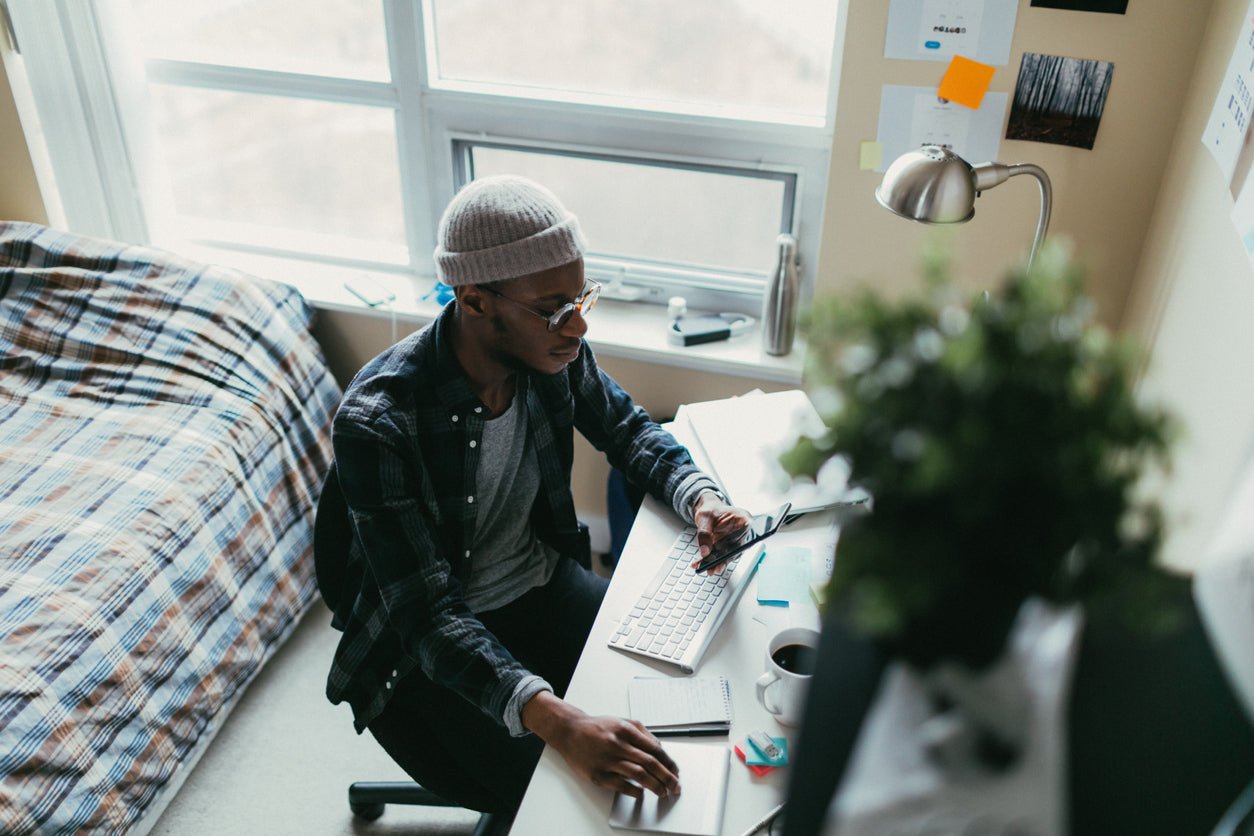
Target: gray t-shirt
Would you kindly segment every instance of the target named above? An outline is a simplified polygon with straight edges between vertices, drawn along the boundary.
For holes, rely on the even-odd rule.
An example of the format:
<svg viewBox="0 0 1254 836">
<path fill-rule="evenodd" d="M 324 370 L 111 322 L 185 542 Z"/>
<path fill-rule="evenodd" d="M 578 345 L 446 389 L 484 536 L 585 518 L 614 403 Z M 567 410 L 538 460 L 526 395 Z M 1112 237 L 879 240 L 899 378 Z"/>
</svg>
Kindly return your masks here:
<svg viewBox="0 0 1254 836">
<path fill-rule="evenodd" d="M 535 449 L 528 432 L 525 404 L 516 398 L 503 413 L 485 422 L 476 481 L 478 486 L 476 536 L 472 549 L 473 559 L 464 597 L 471 610 L 478 613 L 498 608 L 513 601 L 529 590 L 547 583 L 556 567 L 560 554 L 537 538 L 530 524 L 530 512 L 540 487 L 540 475 Z"/>
</svg>

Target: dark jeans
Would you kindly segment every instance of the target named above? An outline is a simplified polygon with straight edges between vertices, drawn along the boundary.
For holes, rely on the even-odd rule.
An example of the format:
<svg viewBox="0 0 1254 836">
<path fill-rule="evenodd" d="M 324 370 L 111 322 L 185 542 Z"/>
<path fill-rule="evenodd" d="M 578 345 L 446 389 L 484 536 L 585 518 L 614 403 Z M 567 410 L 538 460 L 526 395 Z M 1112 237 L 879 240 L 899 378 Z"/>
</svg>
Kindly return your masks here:
<svg viewBox="0 0 1254 836">
<path fill-rule="evenodd" d="M 513 813 L 519 805 L 544 745 L 535 735 L 512 738 L 500 719 L 493 719 L 454 692 L 429 680 L 419 669 L 397 683 L 396 692 L 384 710 L 369 726 L 370 732 L 396 762 L 422 786 L 451 801 L 478 811 Z M 536 674 L 546 679 L 560 696 L 564 695 L 609 582 L 563 557 L 549 583 L 496 610 L 480 613 L 480 619 L 514 656 Z"/>
</svg>

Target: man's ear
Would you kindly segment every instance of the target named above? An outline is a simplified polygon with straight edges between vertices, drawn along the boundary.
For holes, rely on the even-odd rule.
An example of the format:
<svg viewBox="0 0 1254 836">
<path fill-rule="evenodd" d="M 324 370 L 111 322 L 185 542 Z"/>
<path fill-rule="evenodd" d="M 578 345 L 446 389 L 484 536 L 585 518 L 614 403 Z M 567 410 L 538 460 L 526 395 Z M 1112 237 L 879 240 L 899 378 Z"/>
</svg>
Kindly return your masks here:
<svg viewBox="0 0 1254 836">
<path fill-rule="evenodd" d="M 456 286 L 453 291 L 458 304 L 467 315 L 474 316 L 485 316 L 484 302 L 487 295 L 477 285 L 469 284 Z"/>
</svg>

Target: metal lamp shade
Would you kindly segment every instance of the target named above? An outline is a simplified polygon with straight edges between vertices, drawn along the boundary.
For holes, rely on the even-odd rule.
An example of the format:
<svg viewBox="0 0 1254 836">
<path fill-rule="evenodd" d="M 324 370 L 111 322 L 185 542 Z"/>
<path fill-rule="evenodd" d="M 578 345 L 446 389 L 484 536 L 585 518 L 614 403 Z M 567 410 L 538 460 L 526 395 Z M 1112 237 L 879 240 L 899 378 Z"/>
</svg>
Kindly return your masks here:
<svg viewBox="0 0 1254 836">
<path fill-rule="evenodd" d="M 976 175 L 972 166 L 953 152 L 939 146 L 927 145 L 915 151 L 904 154 L 895 160 L 887 170 L 875 194 L 879 203 L 896 214 L 920 222 L 938 224 L 967 222 L 974 214 L 974 203 L 976 195 Z"/>
</svg>

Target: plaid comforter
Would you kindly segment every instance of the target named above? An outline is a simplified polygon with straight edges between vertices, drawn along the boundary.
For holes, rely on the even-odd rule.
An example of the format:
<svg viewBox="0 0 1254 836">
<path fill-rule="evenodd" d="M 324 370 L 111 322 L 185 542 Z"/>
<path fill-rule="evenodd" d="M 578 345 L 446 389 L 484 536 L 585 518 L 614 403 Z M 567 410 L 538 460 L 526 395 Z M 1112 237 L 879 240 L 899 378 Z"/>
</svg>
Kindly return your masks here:
<svg viewBox="0 0 1254 836">
<path fill-rule="evenodd" d="M 330 458 L 329 425 L 340 394 L 307 330 L 312 312 L 294 289 L 151 250 L 72 236 L 29 224 L 0 224 L 0 833 L 121 833 L 139 819 L 203 737 L 216 731 L 226 706 L 285 638 L 316 590 L 311 555 L 314 502 Z"/>
</svg>

